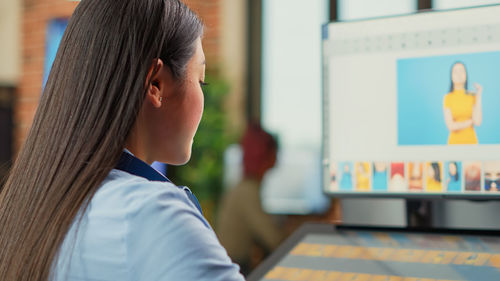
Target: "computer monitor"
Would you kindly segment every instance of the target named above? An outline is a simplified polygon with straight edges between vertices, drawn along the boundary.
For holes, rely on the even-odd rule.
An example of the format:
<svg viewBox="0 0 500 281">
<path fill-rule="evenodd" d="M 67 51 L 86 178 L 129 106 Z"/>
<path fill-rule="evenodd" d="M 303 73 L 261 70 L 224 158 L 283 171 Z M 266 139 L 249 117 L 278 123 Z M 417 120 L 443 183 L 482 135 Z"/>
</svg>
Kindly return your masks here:
<svg viewBox="0 0 500 281">
<path fill-rule="evenodd" d="M 500 47 L 500 5 L 443 11 L 434 11 L 401 16 L 348 22 L 336 22 L 325 25 L 323 31 L 323 190 L 332 196 L 424 197 L 498 199 L 500 187 Z"/>
<path fill-rule="evenodd" d="M 294 280 L 311 281 L 342 280 L 375 281 L 395 281 L 494 280 L 500 280 L 500 238 L 498 232 L 466 232 L 461 234 L 448 230 L 418 231 L 407 229 L 352 227 L 344 227 L 322 224 L 307 224 L 302 227 L 287 240 L 249 276 L 248 281 Z"/>
</svg>

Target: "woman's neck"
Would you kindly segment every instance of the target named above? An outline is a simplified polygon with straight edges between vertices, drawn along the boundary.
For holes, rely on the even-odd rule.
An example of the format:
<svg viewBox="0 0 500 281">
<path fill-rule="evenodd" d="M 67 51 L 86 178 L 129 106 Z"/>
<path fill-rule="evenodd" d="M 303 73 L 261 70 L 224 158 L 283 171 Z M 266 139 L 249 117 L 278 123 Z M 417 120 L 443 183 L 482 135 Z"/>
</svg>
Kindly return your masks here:
<svg viewBox="0 0 500 281">
<path fill-rule="evenodd" d="M 148 147 L 144 141 L 144 139 L 139 137 L 140 135 L 141 134 L 137 133 L 136 128 L 133 128 L 131 133 L 128 139 L 127 139 L 125 148 L 131 152 L 135 157 L 151 165 L 153 161 L 149 155 L 147 147 Z"/>
<path fill-rule="evenodd" d="M 453 86 L 454 90 L 464 90 L 465 88 L 465 84 L 460 83 L 458 84 L 454 84 Z"/>
</svg>

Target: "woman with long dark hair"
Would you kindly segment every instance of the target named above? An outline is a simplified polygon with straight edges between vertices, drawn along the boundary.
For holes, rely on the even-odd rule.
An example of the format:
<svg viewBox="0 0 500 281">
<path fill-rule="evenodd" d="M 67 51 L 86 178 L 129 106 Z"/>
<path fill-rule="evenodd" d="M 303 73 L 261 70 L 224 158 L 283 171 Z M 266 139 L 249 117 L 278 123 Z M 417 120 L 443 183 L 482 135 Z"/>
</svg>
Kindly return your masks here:
<svg viewBox="0 0 500 281">
<path fill-rule="evenodd" d="M 232 264 L 200 210 L 196 198 L 187 188 L 174 185 L 148 165 L 155 161 L 177 165 L 186 163 L 190 159 L 192 141 L 203 112 L 204 56 L 201 44 L 203 27 L 197 16 L 178 0 L 133 0 L 105 1 L 83 0 L 77 7 L 66 29 L 27 139 L 0 194 L 0 281 L 53 280 L 243 280 L 236 265 Z"/>
<path fill-rule="evenodd" d="M 473 92 L 468 90 L 468 81 L 467 70 L 465 64 L 461 62 L 456 62 L 452 65 L 451 74 L 450 92 L 444 96 L 443 107 L 445 122 L 449 132 L 448 144 L 478 144 L 478 139 L 474 127 L 480 126 L 482 122 L 482 86 L 476 82 L 474 85 L 477 91 Z"/>
<path fill-rule="evenodd" d="M 457 161 L 452 161 L 448 162 L 448 167 L 446 184 L 447 186 L 446 190 L 449 191 L 454 191 L 458 192 L 462 190 L 461 183 L 461 171 L 459 165 Z"/>
<path fill-rule="evenodd" d="M 430 192 L 442 192 L 443 190 L 442 186 L 441 171 L 441 164 L 437 162 L 432 162 L 427 164 L 427 173 L 426 190 Z"/>
</svg>

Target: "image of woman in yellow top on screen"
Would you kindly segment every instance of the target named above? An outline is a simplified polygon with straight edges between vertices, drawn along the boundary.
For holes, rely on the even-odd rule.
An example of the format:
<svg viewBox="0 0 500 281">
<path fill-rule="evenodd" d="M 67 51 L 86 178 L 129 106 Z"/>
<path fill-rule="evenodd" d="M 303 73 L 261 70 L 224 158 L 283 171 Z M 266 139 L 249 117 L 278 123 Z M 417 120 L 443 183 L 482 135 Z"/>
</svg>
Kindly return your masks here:
<svg viewBox="0 0 500 281">
<path fill-rule="evenodd" d="M 371 186 L 370 181 L 371 174 L 370 171 L 370 163 L 368 162 L 359 162 L 355 164 L 356 180 L 356 190 L 359 191 L 369 191 Z"/>
<path fill-rule="evenodd" d="M 482 86 L 476 83 L 474 85 L 476 92 L 468 91 L 467 71 L 464 63 L 460 62 L 453 63 L 451 71 L 451 84 L 449 93 L 445 95 L 443 103 L 444 116 L 446 125 L 450 132 L 448 140 L 448 144 L 478 144 L 478 139 L 474 127 L 480 126 L 482 121 L 482 106 L 481 102 Z"/>
<path fill-rule="evenodd" d="M 426 185 L 426 191 L 431 192 L 442 192 L 443 190 L 442 179 L 442 166 L 441 162 L 428 162 L 426 165 L 427 170 Z"/>
</svg>

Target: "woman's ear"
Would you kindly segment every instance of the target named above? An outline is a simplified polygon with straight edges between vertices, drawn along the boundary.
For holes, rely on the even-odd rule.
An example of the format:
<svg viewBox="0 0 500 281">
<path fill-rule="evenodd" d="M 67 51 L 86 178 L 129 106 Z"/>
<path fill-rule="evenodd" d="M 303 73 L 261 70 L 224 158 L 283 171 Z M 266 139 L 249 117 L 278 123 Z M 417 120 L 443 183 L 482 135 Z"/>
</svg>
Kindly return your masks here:
<svg viewBox="0 0 500 281">
<path fill-rule="evenodd" d="M 160 108 L 162 103 L 163 87 L 165 86 L 165 82 L 162 73 L 165 72 L 165 68 L 164 64 L 160 58 L 155 59 L 148 72 L 146 79 L 146 86 L 148 89 L 146 95 L 146 101 L 148 101 L 156 108 Z M 148 81 L 150 83 L 148 86 Z"/>
</svg>

